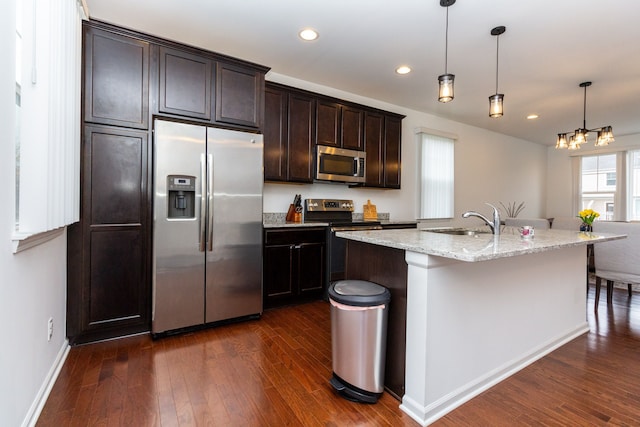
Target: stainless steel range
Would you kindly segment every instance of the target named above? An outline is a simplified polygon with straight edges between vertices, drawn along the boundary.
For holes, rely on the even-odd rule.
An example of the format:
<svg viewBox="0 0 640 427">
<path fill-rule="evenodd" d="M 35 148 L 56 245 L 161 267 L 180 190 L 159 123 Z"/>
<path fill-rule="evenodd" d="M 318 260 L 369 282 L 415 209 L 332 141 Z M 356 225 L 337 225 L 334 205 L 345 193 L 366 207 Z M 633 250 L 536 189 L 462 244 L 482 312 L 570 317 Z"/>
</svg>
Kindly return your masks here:
<svg viewBox="0 0 640 427">
<path fill-rule="evenodd" d="M 353 215 L 354 207 L 353 200 L 335 199 L 306 199 L 305 203 L 304 222 L 312 222 L 329 223 L 327 234 L 327 267 L 326 271 L 327 285 L 331 282 L 344 279 L 345 275 L 346 240 L 336 237 L 336 232 L 341 231 L 372 230 L 376 230 L 383 229 L 379 221 L 372 221 L 354 220 Z"/>
</svg>

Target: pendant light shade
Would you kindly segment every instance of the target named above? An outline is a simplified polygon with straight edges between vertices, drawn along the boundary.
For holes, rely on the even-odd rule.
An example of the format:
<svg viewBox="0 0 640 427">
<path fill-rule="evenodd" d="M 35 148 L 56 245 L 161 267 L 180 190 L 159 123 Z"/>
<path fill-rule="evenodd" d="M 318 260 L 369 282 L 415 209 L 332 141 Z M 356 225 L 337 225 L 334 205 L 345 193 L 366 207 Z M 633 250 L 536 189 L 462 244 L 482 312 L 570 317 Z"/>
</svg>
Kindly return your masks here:
<svg viewBox="0 0 640 427">
<path fill-rule="evenodd" d="M 498 80 L 499 72 L 498 74 L 499 64 L 499 36 L 506 31 L 506 27 L 502 26 L 492 28 L 491 33 L 492 36 L 496 36 L 496 89 L 495 94 L 489 97 L 489 103 L 490 107 L 489 112 L 489 116 L 493 118 L 503 117 L 503 106 L 504 94 L 498 93 Z"/>
<path fill-rule="evenodd" d="M 595 144 L 596 147 L 605 146 L 615 141 L 611 125 L 593 129 L 588 129 L 586 126 L 586 91 L 587 87 L 591 86 L 593 82 L 584 82 L 578 85 L 584 89 L 583 114 L 583 127 L 576 129 L 573 134 L 570 134 L 568 142 L 567 141 L 567 133 L 559 133 L 556 145 L 556 149 L 561 149 L 566 148 L 570 150 L 575 150 L 579 149 L 581 145 L 587 142 L 588 133 L 595 132 L 597 133 L 597 138 Z"/>
<path fill-rule="evenodd" d="M 438 100 L 441 102 L 448 102 L 454 99 L 454 80 L 455 76 L 452 74 L 443 74 L 438 77 L 439 85 L 439 96 Z"/>
<path fill-rule="evenodd" d="M 558 136 L 556 144 L 556 148 L 558 149 L 563 148 L 568 148 L 567 139 L 567 134 L 565 133 L 559 133 Z"/>
<path fill-rule="evenodd" d="M 445 73 L 438 77 L 439 85 L 439 92 L 438 101 L 444 103 L 452 101 L 454 98 L 454 83 L 455 75 L 448 73 L 447 67 L 448 63 L 448 8 L 455 3 L 456 0 L 440 0 L 440 5 L 446 8 L 446 20 L 445 43 Z"/>
<path fill-rule="evenodd" d="M 489 117 L 495 118 L 503 116 L 503 104 L 504 94 L 496 94 L 489 97 L 490 108 Z"/>
<path fill-rule="evenodd" d="M 597 132 L 597 139 L 595 145 L 598 146 L 605 146 L 614 141 L 613 133 L 612 131 L 612 127 L 610 126 L 606 126 Z"/>
</svg>

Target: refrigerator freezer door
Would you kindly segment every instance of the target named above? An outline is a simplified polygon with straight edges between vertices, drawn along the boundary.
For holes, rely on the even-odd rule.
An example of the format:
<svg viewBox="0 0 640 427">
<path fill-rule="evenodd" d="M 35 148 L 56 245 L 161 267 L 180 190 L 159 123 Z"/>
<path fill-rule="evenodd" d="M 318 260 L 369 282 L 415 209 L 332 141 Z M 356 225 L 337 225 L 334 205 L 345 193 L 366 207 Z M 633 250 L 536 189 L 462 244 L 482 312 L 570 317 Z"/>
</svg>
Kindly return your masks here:
<svg viewBox="0 0 640 427">
<path fill-rule="evenodd" d="M 208 233 L 212 250 L 206 254 L 206 322 L 211 322 L 262 313 L 262 202 L 263 180 L 263 140 L 261 135 L 228 130 L 208 128 L 207 141 L 210 168 L 208 172 L 212 185 L 209 196 L 209 211 L 212 227 Z"/>
<path fill-rule="evenodd" d="M 200 242 L 204 243 L 204 233 L 205 229 L 201 212 L 206 205 L 202 205 L 203 184 L 202 175 L 205 170 L 206 127 L 156 120 L 154 134 L 154 222 L 153 245 L 153 296 L 152 333 L 158 333 L 204 323 L 204 295 L 205 255 L 200 249 Z M 169 214 L 169 186 L 173 186 L 175 176 L 179 176 L 195 189 L 195 206 L 191 210 L 194 214 L 179 218 Z M 185 199 L 182 191 L 178 208 L 182 208 Z M 172 206 L 174 213 L 177 206 Z"/>
</svg>

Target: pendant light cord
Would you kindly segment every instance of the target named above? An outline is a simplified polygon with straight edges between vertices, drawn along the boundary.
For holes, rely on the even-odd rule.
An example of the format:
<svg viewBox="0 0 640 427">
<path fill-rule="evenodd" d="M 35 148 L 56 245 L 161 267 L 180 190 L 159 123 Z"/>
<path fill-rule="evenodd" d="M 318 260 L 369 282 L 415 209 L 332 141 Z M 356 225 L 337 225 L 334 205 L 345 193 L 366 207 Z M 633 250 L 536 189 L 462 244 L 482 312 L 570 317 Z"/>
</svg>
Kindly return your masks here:
<svg viewBox="0 0 640 427">
<path fill-rule="evenodd" d="M 449 23 L 448 12 L 449 6 L 447 6 L 446 9 L 446 23 L 445 44 L 445 74 L 448 74 L 447 68 L 448 60 L 448 29 Z"/>
<path fill-rule="evenodd" d="M 584 93 L 583 112 L 583 129 L 587 130 L 586 129 L 586 99 L 587 85 L 585 85 L 584 88 Z"/>
<path fill-rule="evenodd" d="M 495 93 L 498 94 L 498 84 L 499 64 L 499 35 L 497 35 L 496 40 L 496 85 L 496 89 Z"/>
</svg>

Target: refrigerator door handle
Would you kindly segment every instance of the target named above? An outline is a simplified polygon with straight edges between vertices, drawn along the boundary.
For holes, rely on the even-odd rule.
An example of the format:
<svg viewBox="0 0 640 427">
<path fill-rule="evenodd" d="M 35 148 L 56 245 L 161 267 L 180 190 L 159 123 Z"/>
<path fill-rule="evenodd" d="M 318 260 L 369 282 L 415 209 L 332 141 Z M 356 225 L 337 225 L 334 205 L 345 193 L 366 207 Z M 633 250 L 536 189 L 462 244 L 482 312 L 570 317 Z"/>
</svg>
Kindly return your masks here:
<svg viewBox="0 0 640 427">
<path fill-rule="evenodd" d="M 205 155 L 201 154 L 200 162 L 201 170 L 200 172 L 201 190 L 200 222 L 199 243 L 199 251 L 204 252 L 206 243 L 206 198 L 207 194 L 206 177 L 206 166 Z"/>
<path fill-rule="evenodd" d="M 207 169 L 208 193 L 207 191 L 208 199 L 208 218 L 207 216 L 208 223 L 207 250 L 212 252 L 213 248 L 213 195 L 214 197 L 213 190 L 213 155 L 208 153 L 207 164 Z"/>
</svg>

